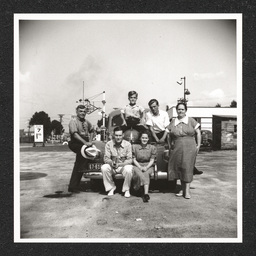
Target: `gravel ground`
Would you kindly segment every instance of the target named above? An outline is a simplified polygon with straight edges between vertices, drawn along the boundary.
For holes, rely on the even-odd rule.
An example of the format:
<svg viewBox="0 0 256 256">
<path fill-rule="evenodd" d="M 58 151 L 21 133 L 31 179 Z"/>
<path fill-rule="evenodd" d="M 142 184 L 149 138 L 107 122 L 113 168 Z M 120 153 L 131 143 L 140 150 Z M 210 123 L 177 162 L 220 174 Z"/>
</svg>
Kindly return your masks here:
<svg viewBox="0 0 256 256">
<path fill-rule="evenodd" d="M 143 203 L 141 197 L 133 196 L 127 199 L 123 197 L 119 189 L 114 196 L 108 197 L 102 187 L 96 192 L 92 190 L 91 182 L 83 178 L 81 182 L 81 194 L 71 194 L 66 191 L 74 162 L 75 156 L 66 146 L 54 146 L 42 147 L 22 146 L 20 150 L 20 170 L 15 170 L 17 174 L 20 171 L 20 203 L 20 229 L 17 236 L 23 240 L 30 239 L 75 238 L 92 239 L 111 238 L 114 243 L 117 239 L 138 239 L 159 238 L 155 242 L 165 239 L 204 238 L 238 238 L 237 213 L 237 151 L 218 151 L 200 152 L 197 159 L 197 168 L 203 171 L 203 174 L 194 176 L 191 192 L 192 198 L 188 200 L 183 198 L 175 197 L 175 192 L 165 188 L 166 183 L 162 181 L 151 183 L 150 198 L 149 203 Z M 177 190 L 181 186 L 178 181 Z"/>
</svg>

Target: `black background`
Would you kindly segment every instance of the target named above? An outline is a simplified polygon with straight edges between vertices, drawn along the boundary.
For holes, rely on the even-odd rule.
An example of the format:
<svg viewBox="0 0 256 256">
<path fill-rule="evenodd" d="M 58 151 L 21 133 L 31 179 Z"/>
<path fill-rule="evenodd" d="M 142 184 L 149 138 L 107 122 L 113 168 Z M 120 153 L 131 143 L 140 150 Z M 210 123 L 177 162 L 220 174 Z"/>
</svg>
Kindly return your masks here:
<svg viewBox="0 0 256 256">
<path fill-rule="evenodd" d="M 225 1 L 212 1 L 202 0 L 198 1 L 180 0 L 175 1 L 171 0 L 153 1 L 101 1 L 97 0 L 83 1 L 60 0 L 54 1 L 31 0 L 23 1 L 1 0 L 0 34 L 0 115 L 1 119 L 0 126 L 0 202 L 1 238 L 0 247 L 2 255 L 106 255 L 207 255 L 255 255 L 256 231 L 255 218 L 256 214 L 255 205 L 255 145 L 255 107 L 256 103 L 254 90 L 255 86 L 256 59 L 255 40 L 255 20 L 256 8 L 255 1 L 250 0 L 246 1 L 229 0 Z M 13 123 L 14 119 L 13 110 L 13 36 L 13 21 L 14 13 L 178 13 L 243 13 L 243 19 L 243 170 L 237 170 L 243 172 L 243 243 L 200 243 L 181 243 L 177 244 L 171 243 L 119 243 L 115 244 L 105 243 L 98 244 L 88 243 L 14 243 L 13 208 L 13 175 L 14 171 L 13 164 Z"/>
</svg>

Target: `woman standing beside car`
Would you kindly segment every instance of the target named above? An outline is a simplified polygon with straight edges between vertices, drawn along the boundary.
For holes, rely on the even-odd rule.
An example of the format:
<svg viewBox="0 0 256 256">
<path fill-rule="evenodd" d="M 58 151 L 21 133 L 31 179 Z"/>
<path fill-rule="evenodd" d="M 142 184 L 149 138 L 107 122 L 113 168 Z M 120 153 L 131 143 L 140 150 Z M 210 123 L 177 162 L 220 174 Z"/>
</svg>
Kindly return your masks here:
<svg viewBox="0 0 256 256">
<path fill-rule="evenodd" d="M 176 195 L 179 196 L 183 196 L 187 199 L 191 199 L 190 190 L 190 184 L 193 179 L 193 171 L 196 159 L 196 156 L 199 151 L 201 142 L 201 134 L 199 128 L 200 124 L 193 119 L 193 118 L 186 116 L 187 109 L 187 105 L 184 103 L 178 103 L 176 107 L 178 117 L 173 119 L 167 128 L 170 130 L 168 142 L 170 151 L 170 156 L 168 166 L 168 180 L 175 180 L 180 179 L 181 181 L 182 190 Z M 197 143 L 196 145 L 195 134 L 197 138 Z"/>
</svg>

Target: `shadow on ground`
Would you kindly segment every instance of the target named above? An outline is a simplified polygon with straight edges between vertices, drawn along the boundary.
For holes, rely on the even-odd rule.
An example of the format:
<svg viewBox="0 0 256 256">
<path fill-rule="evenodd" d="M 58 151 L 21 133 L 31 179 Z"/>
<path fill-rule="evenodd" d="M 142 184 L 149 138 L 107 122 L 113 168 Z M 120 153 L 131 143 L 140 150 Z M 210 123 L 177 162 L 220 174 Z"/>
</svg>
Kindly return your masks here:
<svg viewBox="0 0 256 256">
<path fill-rule="evenodd" d="M 47 175 L 46 173 L 32 172 L 21 172 L 20 175 L 20 179 L 21 181 L 26 180 L 30 180 L 42 178 L 42 177 L 46 177 Z"/>
</svg>

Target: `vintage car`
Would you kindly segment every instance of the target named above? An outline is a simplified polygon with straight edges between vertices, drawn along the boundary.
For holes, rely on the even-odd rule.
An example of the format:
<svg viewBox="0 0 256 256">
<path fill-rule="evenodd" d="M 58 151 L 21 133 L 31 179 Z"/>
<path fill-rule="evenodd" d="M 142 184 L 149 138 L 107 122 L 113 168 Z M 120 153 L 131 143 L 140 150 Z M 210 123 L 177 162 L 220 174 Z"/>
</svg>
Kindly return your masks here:
<svg viewBox="0 0 256 256">
<path fill-rule="evenodd" d="M 106 142 L 112 138 L 114 128 L 118 126 L 122 125 L 123 121 L 120 110 L 113 110 L 109 115 L 108 123 L 105 135 L 101 136 L 102 140 L 93 142 L 96 147 L 101 151 L 98 157 L 93 160 L 89 160 L 89 162 L 86 170 L 83 170 L 83 177 L 89 179 L 95 183 L 102 183 L 102 174 L 100 169 L 104 162 L 103 162 L 105 147 Z M 162 179 L 167 180 L 167 165 L 169 153 L 167 144 L 162 145 L 158 144 L 154 144 L 157 148 L 157 157 L 154 166 L 154 172 L 150 178 L 154 180 L 158 180 Z M 130 129 L 124 132 L 124 139 L 132 143 L 132 144 L 139 143 L 138 140 L 139 134 L 137 130 L 133 129 Z M 117 179 L 123 179 L 123 176 L 120 174 L 116 174 L 114 178 Z"/>
<path fill-rule="evenodd" d="M 201 130 L 201 146 L 204 147 L 208 148 L 212 148 L 212 142 L 213 144 L 212 137 L 212 132 L 208 130 Z"/>
</svg>

